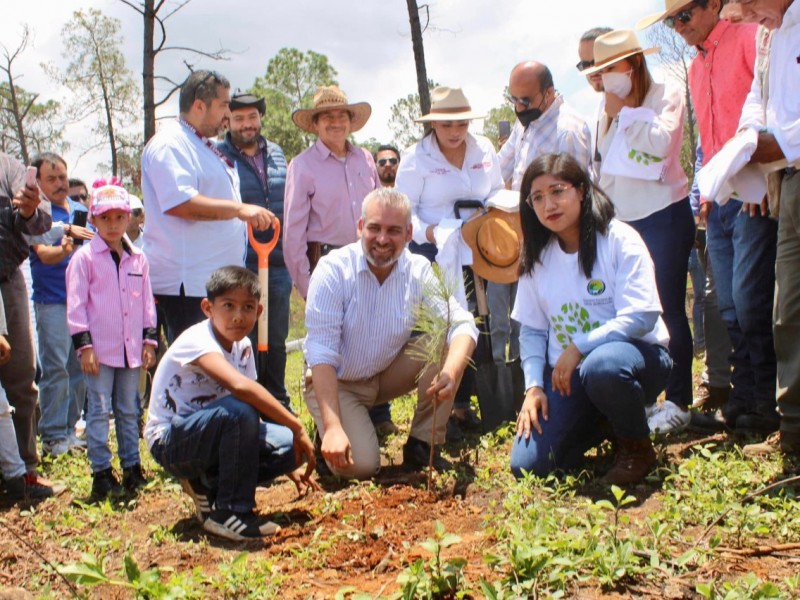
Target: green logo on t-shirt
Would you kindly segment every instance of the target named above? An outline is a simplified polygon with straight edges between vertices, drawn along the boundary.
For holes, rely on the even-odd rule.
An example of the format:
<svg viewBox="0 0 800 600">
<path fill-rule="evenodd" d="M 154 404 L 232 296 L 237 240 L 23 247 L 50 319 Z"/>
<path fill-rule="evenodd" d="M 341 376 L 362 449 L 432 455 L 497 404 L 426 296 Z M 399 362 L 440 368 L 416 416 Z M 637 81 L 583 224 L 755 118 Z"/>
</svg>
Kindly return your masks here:
<svg viewBox="0 0 800 600">
<path fill-rule="evenodd" d="M 560 314 L 550 316 L 553 327 L 553 331 L 559 343 L 563 348 L 567 348 L 572 340 L 572 336 L 577 333 L 586 333 L 601 326 L 599 322 L 591 322 L 589 312 L 577 302 L 562 305 Z"/>
<path fill-rule="evenodd" d="M 593 296 L 597 296 L 602 294 L 606 288 L 605 283 L 601 280 L 597 279 L 593 279 L 588 282 L 587 289 L 588 293 Z"/>
</svg>

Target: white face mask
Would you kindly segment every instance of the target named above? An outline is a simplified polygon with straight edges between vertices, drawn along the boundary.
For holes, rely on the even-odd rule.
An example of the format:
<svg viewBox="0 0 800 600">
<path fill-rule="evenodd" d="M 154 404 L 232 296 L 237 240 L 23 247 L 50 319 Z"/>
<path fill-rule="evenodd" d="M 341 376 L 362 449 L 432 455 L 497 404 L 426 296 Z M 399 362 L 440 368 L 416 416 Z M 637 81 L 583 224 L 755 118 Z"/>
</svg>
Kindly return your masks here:
<svg viewBox="0 0 800 600">
<path fill-rule="evenodd" d="M 603 87 L 605 92 L 613 94 L 622 99 L 626 98 L 630 94 L 632 87 L 632 83 L 631 78 L 632 70 L 625 72 L 611 72 L 602 74 Z"/>
</svg>

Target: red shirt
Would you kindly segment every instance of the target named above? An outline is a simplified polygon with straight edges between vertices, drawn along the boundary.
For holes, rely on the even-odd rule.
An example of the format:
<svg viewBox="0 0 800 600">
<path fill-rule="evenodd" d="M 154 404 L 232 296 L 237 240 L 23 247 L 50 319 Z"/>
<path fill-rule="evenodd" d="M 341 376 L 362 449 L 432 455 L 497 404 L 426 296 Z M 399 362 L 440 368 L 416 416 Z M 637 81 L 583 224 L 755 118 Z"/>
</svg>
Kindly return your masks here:
<svg viewBox="0 0 800 600">
<path fill-rule="evenodd" d="M 720 20 L 706 39 L 698 48 L 698 52 L 689 69 L 689 83 L 692 100 L 698 123 L 705 165 L 736 132 L 745 98 L 750 90 L 753 78 L 756 50 L 755 38 L 758 24 L 732 24 L 728 21 Z"/>
</svg>

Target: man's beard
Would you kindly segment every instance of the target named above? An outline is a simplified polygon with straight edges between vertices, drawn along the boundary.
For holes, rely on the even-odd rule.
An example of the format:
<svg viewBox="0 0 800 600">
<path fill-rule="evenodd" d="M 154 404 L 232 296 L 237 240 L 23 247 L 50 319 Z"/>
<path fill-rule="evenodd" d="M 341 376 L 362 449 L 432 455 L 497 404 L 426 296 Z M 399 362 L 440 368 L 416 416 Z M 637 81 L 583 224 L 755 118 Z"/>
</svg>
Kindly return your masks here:
<svg viewBox="0 0 800 600">
<path fill-rule="evenodd" d="M 386 184 L 395 184 L 394 183 L 396 179 L 396 173 L 390 172 L 385 175 L 381 175 L 379 172 L 379 178 L 381 182 L 381 183 Z"/>
<path fill-rule="evenodd" d="M 238 147 L 248 146 L 256 142 L 260 135 L 260 131 L 256 131 L 253 133 L 244 133 L 240 131 L 236 132 L 230 130 L 231 138 L 235 145 L 240 146 Z"/>
<path fill-rule="evenodd" d="M 393 265 L 399 258 L 399 252 L 394 252 L 389 258 L 383 259 L 377 259 L 371 252 L 371 248 L 367 248 L 365 243 L 363 241 L 362 244 L 365 258 L 370 265 L 377 268 L 384 268 Z"/>
</svg>

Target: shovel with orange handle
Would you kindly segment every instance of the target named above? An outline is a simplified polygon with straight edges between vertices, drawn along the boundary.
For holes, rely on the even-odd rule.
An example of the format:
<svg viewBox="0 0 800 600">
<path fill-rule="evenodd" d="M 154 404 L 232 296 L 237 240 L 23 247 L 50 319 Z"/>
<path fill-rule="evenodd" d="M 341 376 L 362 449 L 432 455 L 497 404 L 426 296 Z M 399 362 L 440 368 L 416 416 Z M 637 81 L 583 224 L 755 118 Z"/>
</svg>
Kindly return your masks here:
<svg viewBox="0 0 800 600">
<path fill-rule="evenodd" d="M 258 256 L 258 274 L 261 291 L 260 303 L 264 307 L 258 320 L 258 345 L 257 349 L 260 353 L 268 351 L 268 312 L 269 256 L 271 252 L 277 244 L 280 234 L 280 223 L 278 219 L 274 219 L 273 224 L 273 237 L 267 242 L 260 242 L 255 238 L 252 225 L 248 224 L 248 237 L 250 244 Z"/>
</svg>

